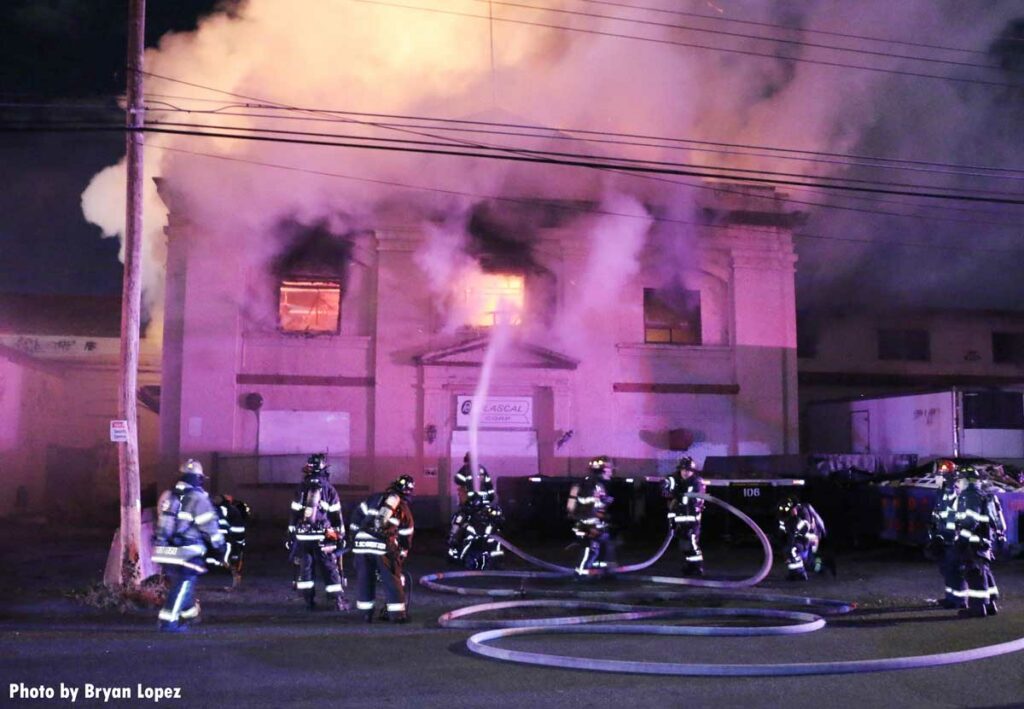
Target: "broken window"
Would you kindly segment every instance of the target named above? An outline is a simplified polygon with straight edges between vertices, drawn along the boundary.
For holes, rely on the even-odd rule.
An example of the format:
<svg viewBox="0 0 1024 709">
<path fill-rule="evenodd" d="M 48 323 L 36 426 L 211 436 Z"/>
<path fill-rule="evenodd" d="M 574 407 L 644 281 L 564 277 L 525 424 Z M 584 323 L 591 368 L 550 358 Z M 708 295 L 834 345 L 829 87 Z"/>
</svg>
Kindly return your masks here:
<svg viewBox="0 0 1024 709">
<path fill-rule="evenodd" d="M 702 344 L 701 325 L 700 292 L 691 290 L 644 288 L 644 323 L 646 343 L 682 345 L 698 345 Z"/>
<path fill-rule="evenodd" d="M 883 360 L 922 361 L 930 361 L 930 333 L 925 330 L 881 329 L 878 332 L 878 359 Z"/>
<path fill-rule="evenodd" d="M 281 281 L 279 300 L 279 323 L 282 331 L 308 334 L 323 333 L 335 333 L 339 332 L 340 314 L 341 286 L 339 281 L 319 279 L 289 279 Z"/>
<path fill-rule="evenodd" d="M 520 324 L 525 301 L 524 277 L 522 275 L 494 273 L 474 273 L 461 283 L 458 295 L 468 315 L 468 325 L 475 327 L 491 327 L 503 320 L 515 325 Z"/>
</svg>

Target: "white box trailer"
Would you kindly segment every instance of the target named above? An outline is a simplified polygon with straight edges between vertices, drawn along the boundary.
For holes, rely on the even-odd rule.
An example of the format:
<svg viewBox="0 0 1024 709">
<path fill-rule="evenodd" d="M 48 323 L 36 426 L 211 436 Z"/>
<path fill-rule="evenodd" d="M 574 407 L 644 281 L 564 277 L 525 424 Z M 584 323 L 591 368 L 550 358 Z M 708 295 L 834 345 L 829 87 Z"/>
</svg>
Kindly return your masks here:
<svg viewBox="0 0 1024 709">
<path fill-rule="evenodd" d="M 808 453 L 889 453 L 916 454 L 922 458 L 945 456 L 1000 458 L 1024 458 L 1024 392 L 1012 390 L 969 390 L 955 388 L 942 391 L 812 403 L 808 405 L 804 422 L 807 432 Z"/>
</svg>

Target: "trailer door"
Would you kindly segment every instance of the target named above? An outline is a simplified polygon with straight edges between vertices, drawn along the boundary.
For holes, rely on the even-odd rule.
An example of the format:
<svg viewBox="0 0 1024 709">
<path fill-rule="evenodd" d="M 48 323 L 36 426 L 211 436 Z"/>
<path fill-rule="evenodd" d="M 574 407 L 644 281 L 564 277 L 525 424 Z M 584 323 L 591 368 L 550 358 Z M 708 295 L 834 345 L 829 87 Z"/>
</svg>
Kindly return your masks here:
<svg viewBox="0 0 1024 709">
<path fill-rule="evenodd" d="M 856 453 L 871 453 L 871 448 L 869 411 L 865 410 L 858 410 L 850 412 L 850 430 L 851 452 Z"/>
</svg>

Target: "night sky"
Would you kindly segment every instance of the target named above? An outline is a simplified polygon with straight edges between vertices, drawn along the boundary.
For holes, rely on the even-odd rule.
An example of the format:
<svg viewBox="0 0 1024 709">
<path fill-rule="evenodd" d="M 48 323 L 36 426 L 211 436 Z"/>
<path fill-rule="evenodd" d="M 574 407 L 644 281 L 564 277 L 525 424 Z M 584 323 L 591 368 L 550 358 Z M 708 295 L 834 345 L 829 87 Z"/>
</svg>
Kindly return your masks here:
<svg viewBox="0 0 1024 709">
<path fill-rule="evenodd" d="M 0 248 L 0 291 L 18 293 L 119 294 L 122 288 L 117 239 L 101 239 L 99 228 L 83 220 L 80 205 L 81 192 L 95 173 L 118 160 L 124 153 L 124 137 L 112 134 L 0 135 Z M 73 102 L 115 107 L 114 97 L 124 92 L 127 0 L 6 0 L 0 4 L 0 98 L 1 102 Z M 153 45 L 166 31 L 194 29 L 197 18 L 219 4 L 214 0 L 158 0 L 147 3 L 147 45 Z M 54 114 L 41 108 L 35 115 L 42 121 Z M 10 109 L 0 108 L 0 122 L 11 115 Z"/>
</svg>

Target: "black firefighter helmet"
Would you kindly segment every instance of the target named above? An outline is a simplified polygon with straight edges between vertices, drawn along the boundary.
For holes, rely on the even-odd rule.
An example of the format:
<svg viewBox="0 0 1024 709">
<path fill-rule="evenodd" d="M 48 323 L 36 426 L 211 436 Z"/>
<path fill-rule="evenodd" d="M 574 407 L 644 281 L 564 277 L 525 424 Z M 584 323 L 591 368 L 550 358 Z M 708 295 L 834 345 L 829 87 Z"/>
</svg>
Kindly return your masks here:
<svg viewBox="0 0 1024 709">
<path fill-rule="evenodd" d="M 404 497 L 410 497 L 414 491 L 415 485 L 415 481 L 411 475 L 405 474 L 393 481 L 389 486 L 387 490 L 389 492 L 396 493 Z"/>
<path fill-rule="evenodd" d="M 611 459 L 605 455 L 601 455 L 591 459 L 588 463 L 588 467 L 591 473 L 598 474 L 611 474 L 613 471 L 613 465 Z"/>
<path fill-rule="evenodd" d="M 329 466 L 326 461 L 326 455 L 322 453 L 310 455 L 302 470 L 306 478 L 325 478 L 329 476 Z"/>
</svg>

